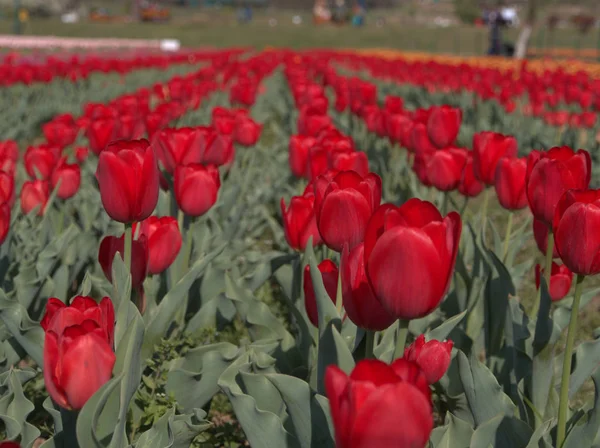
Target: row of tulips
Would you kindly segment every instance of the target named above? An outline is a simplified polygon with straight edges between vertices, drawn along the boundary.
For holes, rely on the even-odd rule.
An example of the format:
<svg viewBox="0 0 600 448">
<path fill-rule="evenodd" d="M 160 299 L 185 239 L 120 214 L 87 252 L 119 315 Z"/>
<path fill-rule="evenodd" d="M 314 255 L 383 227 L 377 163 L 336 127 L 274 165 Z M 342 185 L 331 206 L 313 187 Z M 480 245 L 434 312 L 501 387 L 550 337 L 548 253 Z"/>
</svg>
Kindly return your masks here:
<svg viewBox="0 0 600 448">
<path fill-rule="evenodd" d="M 134 70 L 153 68 L 165 68 L 172 64 L 194 64 L 212 57 L 217 52 L 202 50 L 171 53 L 126 55 L 110 56 L 104 55 L 73 55 L 68 58 L 61 58 L 50 55 L 42 62 L 34 62 L 24 61 L 22 56 L 16 53 L 9 53 L 0 64 L 0 86 L 9 86 L 17 84 L 30 85 L 34 83 L 49 83 L 56 79 L 63 78 L 73 82 L 84 80 L 94 72 L 105 73 L 115 72 L 123 75 Z M 232 49 L 229 54 L 233 55 L 240 54 L 243 50 Z"/>
</svg>

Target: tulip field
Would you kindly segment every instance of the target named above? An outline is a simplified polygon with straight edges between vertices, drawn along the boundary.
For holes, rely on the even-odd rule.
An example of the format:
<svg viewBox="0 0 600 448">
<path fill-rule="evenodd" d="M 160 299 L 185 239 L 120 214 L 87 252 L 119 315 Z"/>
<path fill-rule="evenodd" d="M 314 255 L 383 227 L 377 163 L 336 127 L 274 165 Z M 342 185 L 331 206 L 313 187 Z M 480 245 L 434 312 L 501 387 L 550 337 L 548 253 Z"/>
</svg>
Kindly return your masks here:
<svg viewBox="0 0 600 448">
<path fill-rule="evenodd" d="M 5 105 L 0 137 L 0 438 L 1 448 L 167 448 L 171 447 L 342 448 L 541 448 L 600 447 L 600 280 L 600 119 L 600 66 L 580 61 L 566 65 L 545 60 L 520 61 L 385 51 L 269 50 L 232 49 L 157 53 L 56 55 L 34 61 L 14 53 L 0 61 L 0 96 Z"/>
</svg>

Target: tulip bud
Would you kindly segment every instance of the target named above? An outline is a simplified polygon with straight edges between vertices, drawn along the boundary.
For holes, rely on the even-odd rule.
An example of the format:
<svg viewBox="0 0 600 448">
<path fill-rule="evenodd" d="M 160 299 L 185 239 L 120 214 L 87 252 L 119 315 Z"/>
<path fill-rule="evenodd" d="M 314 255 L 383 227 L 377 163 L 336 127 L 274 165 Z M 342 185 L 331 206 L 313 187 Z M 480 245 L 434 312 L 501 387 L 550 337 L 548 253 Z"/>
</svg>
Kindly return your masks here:
<svg viewBox="0 0 600 448">
<path fill-rule="evenodd" d="M 353 152 L 334 152 L 331 156 L 331 167 L 336 170 L 341 171 L 354 171 L 361 176 L 364 177 L 369 173 L 369 162 L 366 153 L 359 151 L 355 151 Z"/>
<path fill-rule="evenodd" d="M 174 179 L 174 192 L 177 203 L 180 209 L 187 215 L 196 217 L 204 215 L 216 202 L 220 185 L 219 170 L 213 165 L 206 166 L 198 164 L 193 164 L 186 166 L 177 166 Z"/>
<path fill-rule="evenodd" d="M 110 217 L 116 221 L 127 223 L 143 220 L 151 215 L 158 201 L 159 183 L 159 173 L 156 159 L 152 148 L 146 139 L 128 141 L 122 140 L 114 142 L 100 153 L 96 176 L 99 186 L 103 206 Z"/>
<path fill-rule="evenodd" d="M 49 179 L 54 168 L 58 160 L 58 152 L 55 148 L 46 146 L 33 146 L 28 148 L 25 154 L 24 159 L 25 168 L 30 178 L 35 179 L 45 180 Z"/>
<path fill-rule="evenodd" d="M 453 341 L 445 341 L 441 342 L 436 340 L 425 341 L 424 335 L 419 335 L 413 344 L 410 345 L 405 351 L 404 358 L 417 364 L 424 373 L 430 385 L 439 381 L 446 372 L 450 364 Z"/>
<path fill-rule="evenodd" d="M 67 199 L 73 197 L 79 189 L 81 180 L 80 166 L 76 164 L 67 164 L 65 158 L 62 158 L 54 169 L 51 178 L 51 183 L 53 190 L 57 186 L 60 180 L 60 186 L 56 195 L 62 199 Z"/>
<path fill-rule="evenodd" d="M 108 116 L 110 117 L 104 117 L 93 119 L 90 123 L 86 133 L 89 143 L 89 147 L 95 154 L 99 154 L 107 147 L 109 143 L 116 139 L 118 135 L 118 120 L 114 117 Z"/>
<path fill-rule="evenodd" d="M 37 212 L 38 216 L 42 216 L 45 210 L 46 204 L 49 198 L 50 191 L 49 190 L 49 185 L 47 181 L 37 180 L 33 181 L 27 181 L 23 184 L 20 197 L 21 203 L 21 209 L 24 214 L 29 214 L 34 208 L 39 207 Z"/>
<path fill-rule="evenodd" d="M 162 165 L 168 173 L 173 174 L 177 166 L 195 163 L 200 163 L 202 155 L 203 144 L 206 144 L 206 140 L 201 130 L 189 127 L 175 129 L 171 128 L 166 128 L 161 130 L 156 133 L 153 145 L 156 149 L 156 154 Z"/>
<path fill-rule="evenodd" d="M 303 287 L 305 299 L 305 306 L 308 318 L 315 327 L 318 327 L 318 311 L 316 297 L 310 272 L 310 266 L 308 264 L 304 270 L 304 274 Z M 339 273 L 338 268 L 333 261 L 326 259 L 319 264 L 318 268 L 322 275 L 323 283 L 328 294 L 332 301 L 335 302 L 337 296 L 338 278 Z"/>
<path fill-rule="evenodd" d="M 564 298 L 568 293 L 571 287 L 573 277 L 573 273 L 564 265 L 559 265 L 553 262 L 552 262 L 549 290 L 549 294 L 552 301 L 558 301 Z M 539 290 L 541 278 L 544 274 L 544 269 L 538 264 L 535 265 L 535 276 L 536 286 Z"/>
<path fill-rule="evenodd" d="M 316 223 L 316 218 L 314 210 L 314 195 L 310 192 L 301 196 L 295 196 L 291 198 L 290 204 L 286 211 L 285 200 L 282 198 L 280 203 L 283 221 L 284 234 L 288 243 L 292 249 L 304 251 L 310 237 L 312 237 L 312 243 L 314 247 L 322 242 Z"/>
<path fill-rule="evenodd" d="M 262 125 L 257 123 L 249 117 L 238 115 L 236 119 L 234 137 L 236 142 L 244 146 L 254 146 L 259 140 L 262 130 Z"/>
<path fill-rule="evenodd" d="M 151 216 L 140 223 L 139 237 L 144 236 L 147 242 L 148 250 L 148 272 L 153 275 L 159 274 L 166 270 L 176 259 L 182 245 L 182 238 L 177 220 L 171 216 L 161 217 Z M 135 233 L 136 229 L 136 225 L 134 224 L 133 232 Z"/>
<path fill-rule="evenodd" d="M 462 110 L 458 108 L 453 108 L 446 105 L 438 107 L 433 107 L 429 116 L 427 124 L 427 131 L 430 140 L 440 149 L 448 147 L 454 143 L 458 134 L 462 120 Z"/>
<path fill-rule="evenodd" d="M 427 179 L 434 187 L 441 191 L 447 192 L 456 189 L 460 182 L 467 159 L 467 151 L 459 148 L 448 148 L 433 152 L 426 160 Z"/>
<path fill-rule="evenodd" d="M 46 389 L 53 400 L 61 407 L 67 409 L 81 409 L 92 395 L 111 378 L 113 368 L 116 358 L 113 351 L 114 327 L 115 316 L 112 301 L 106 296 L 98 305 L 92 298 L 76 296 L 69 307 L 57 298 L 50 298 L 41 325 L 45 332 L 44 349 L 44 365 L 43 370 Z"/>
</svg>

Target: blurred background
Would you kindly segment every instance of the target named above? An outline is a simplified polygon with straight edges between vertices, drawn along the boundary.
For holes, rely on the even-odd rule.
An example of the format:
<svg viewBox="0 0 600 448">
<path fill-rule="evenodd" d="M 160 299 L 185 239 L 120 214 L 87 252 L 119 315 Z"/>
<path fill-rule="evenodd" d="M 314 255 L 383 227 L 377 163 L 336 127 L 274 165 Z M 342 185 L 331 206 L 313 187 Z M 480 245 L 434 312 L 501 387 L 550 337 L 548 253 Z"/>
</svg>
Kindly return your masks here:
<svg viewBox="0 0 600 448">
<path fill-rule="evenodd" d="M 183 47 L 272 46 L 298 48 L 317 47 L 340 48 L 389 48 L 409 51 L 442 52 L 466 55 L 498 54 L 523 56 L 525 51 L 531 56 L 545 55 L 600 60 L 600 0 L 581 0 L 575 1 L 541 0 L 485 1 L 471 0 L 133 0 L 0 0 L 0 34 L 49 35 L 71 37 L 106 37 L 160 39 L 177 39 Z"/>
</svg>

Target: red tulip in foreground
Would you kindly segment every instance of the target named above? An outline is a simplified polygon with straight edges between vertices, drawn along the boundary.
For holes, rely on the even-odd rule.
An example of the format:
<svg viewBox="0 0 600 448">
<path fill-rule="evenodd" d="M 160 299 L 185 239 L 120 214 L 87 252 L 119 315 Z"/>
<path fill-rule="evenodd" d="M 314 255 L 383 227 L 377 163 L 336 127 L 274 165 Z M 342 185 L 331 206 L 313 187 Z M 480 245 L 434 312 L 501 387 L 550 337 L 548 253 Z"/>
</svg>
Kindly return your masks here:
<svg viewBox="0 0 600 448">
<path fill-rule="evenodd" d="M 570 190 L 563 195 L 557 204 L 553 226 L 556 247 L 560 257 L 567 268 L 576 274 L 591 275 L 600 273 L 600 221 L 600 190 Z"/>
<path fill-rule="evenodd" d="M 187 166 L 178 166 L 175 171 L 174 184 L 174 192 L 177 203 L 179 207 L 185 214 L 195 217 L 202 216 L 216 203 L 220 186 L 219 170 L 213 165 L 192 164 Z"/>
<path fill-rule="evenodd" d="M 178 224 L 176 219 L 168 216 L 161 217 L 152 216 L 140 223 L 139 237 L 145 237 L 148 248 L 148 264 L 147 269 L 149 274 L 155 275 L 163 272 L 175 261 L 182 245 L 182 238 Z M 135 224 L 132 232 L 136 231 Z"/>
<path fill-rule="evenodd" d="M 146 139 L 128 141 L 122 140 L 111 143 L 107 148 L 100 153 L 96 175 L 98 182 L 103 206 L 108 214 L 113 220 L 124 223 L 130 223 L 143 220 L 151 215 L 158 201 L 159 183 L 159 175 L 157 162 L 152 148 Z"/>
<path fill-rule="evenodd" d="M 474 135 L 473 140 L 473 155 L 475 176 L 482 182 L 487 185 L 494 185 L 496 169 L 499 160 L 503 157 L 516 157 L 517 153 L 517 142 L 515 138 L 511 136 L 507 136 L 499 133 L 484 131 Z"/>
<path fill-rule="evenodd" d="M 41 216 L 43 215 L 50 193 L 50 189 L 47 181 L 37 180 L 33 181 L 28 181 L 23 184 L 20 197 L 21 203 L 21 209 L 24 214 L 29 214 L 34 208 L 38 207 L 37 215 Z"/>
<path fill-rule="evenodd" d="M 335 430 L 337 448 L 362 448 L 385 447 L 421 448 L 426 445 L 433 427 L 432 407 L 429 397 L 418 384 L 421 377 L 416 367 L 417 378 L 407 378 L 406 369 L 408 362 L 402 358 L 389 365 L 377 360 L 365 360 L 358 362 L 349 376 L 336 366 L 328 366 L 325 376 L 325 385 Z"/>
<path fill-rule="evenodd" d="M 446 105 L 438 107 L 433 107 L 429 116 L 427 123 L 427 130 L 430 140 L 439 148 L 445 148 L 453 144 L 458 134 L 462 120 L 462 110 L 458 108 L 454 108 Z"/>
<path fill-rule="evenodd" d="M 571 189 L 587 189 L 591 178 L 591 159 L 588 151 L 580 150 L 576 152 L 566 146 L 552 148 L 547 151 L 532 151 L 528 157 L 526 188 L 529 206 L 535 218 L 545 223 L 548 227 L 552 226 L 556 206 L 563 193 Z"/>
<path fill-rule="evenodd" d="M 11 441 L 2 441 L 4 442 L 0 442 L 0 448 L 20 448 L 20 447 L 19 443 Z"/>
<path fill-rule="evenodd" d="M 361 243 L 349 251 L 347 245 L 343 250 L 341 258 L 341 264 L 342 288 L 344 308 L 347 313 L 349 319 L 358 326 L 368 330 L 377 331 L 381 331 L 387 328 L 395 322 L 395 317 L 388 313 L 386 309 L 377 300 L 366 275 L 364 260 L 364 245 Z"/>
<path fill-rule="evenodd" d="M 79 189 L 81 181 L 80 167 L 76 164 L 67 164 L 66 159 L 62 158 L 54 169 L 51 176 L 51 183 L 53 190 L 60 182 L 60 186 L 57 193 L 57 196 L 62 199 L 67 199 L 73 197 Z"/>
<path fill-rule="evenodd" d="M 425 343 L 425 335 L 420 335 L 405 351 L 404 358 L 417 364 L 423 372 L 429 384 L 433 384 L 439 381 L 447 371 L 451 360 L 451 353 L 453 345 L 453 341 L 445 341 L 431 340 Z"/>
<path fill-rule="evenodd" d="M 134 289 L 141 286 L 146 276 L 148 260 L 148 245 L 145 237 L 143 236 L 132 242 L 131 268 L 132 286 Z M 112 282 L 112 267 L 115 256 L 118 252 L 123 260 L 124 256 L 124 235 L 120 237 L 110 236 L 104 237 L 100 244 L 98 256 L 98 260 L 107 279 Z M 126 230 L 131 232 L 131 229 Z"/>
<path fill-rule="evenodd" d="M 362 242 L 368 221 L 375 210 L 379 205 L 381 200 L 381 178 L 375 174 L 371 173 L 364 177 L 353 171 L 339 172 L 330 182 L 325 176 L 319 176 L 315 181 L 315 207 L 319 232 L 325 244 L 333 250 L 340 252 L 346 242 L 351 249 Z"/>
<path fill-rule="evenodd" d="M 206 145 L 206 139 L 203 133 L 199 129 L 188 127 L 176 128 L 178 129 L 170 128 L 163 129 L 157 132 L 155 138 L 156 154 L 162 165 L 168 173 L 173 174 L 177 166 L 201 162 L 203 145 Z"/>
<path fill-rule="evenodd" d="M 411 199 L 399 207 L 388 204 L 382 205 L 370 219 L 365 235 L 364 251 L 366 271 L 376 296 L 389 313 L 399 319 L 408 320 L 422 317 L 433 311 L 439 304 L 448 290 L 454 269 L 462 227 L 460 215 L 453 211 L 444 218 L 433 204 L 417 199 Z"/>
<path fill-rule="evenodd" d="M 498 199 L 503 208 L 510 210 L 518 210 L 527 207 L 527 200 L 525 188 L 525 182 L 527 167 L 527 163 L 526 159 L 510 158 L 506 157 L 499 160 L 496 170 L 495 179 L 495 188 Z"/>
<path fill-rule="evenodd" d="M 467 161 L 467 151 L 459 148 L 449 148 L 436 151 L 429 156 L 425 156 L 427 182 L 439 190 L 445 192 L 454 190 L 458 187 L 463 174 L 465 165 Z"/>
<path fill-rule="evenodd" d="M 304 270 L 303 288 L 305 297 L 305 308 L 310 322 L 316 327 L 318 327 L 318 311 L 316 298 L 309 265 L 307 265 Z M 338 276 L 338 268 L 333 261 L 326 259 L 317 266 L 322 276 L 324 286 L 333 303 L 335 301 L 337 296 Z"/>
<path fill-rule="evenodd" d="M 558 301 L 564 298 L 568 293 L 571 287 L 573 278 L 573 273 L 564 265 L 559 265 L 553 262 L 552 264 L 550 280 L 549 293 L 552 301 Z M 538 264 L 535 265 L 535 273 L 536 289 L 540 287 L 541 278 L 544 273 L 544 269 Z"/>
<path fill-rule="evenodd" d="M 283 223 L 284 232 L 286 240 L 292 249 L 304 251 L 310 237 L 312 237 L 312 244 L 315 246 L 321 243 L 321 238 L 317 228 L 316 219 L 314 208 L 314 194 L 310 191 L 301 196 L 295 196 L 291 198 L 289 206 L 286 208 L 284 199 L 282 198 L 280 203 Z"/>
<path fill-rule="evenodd" d="M 114 325 L 114 311 L 112 301 L 106 296 L 98 305 L 91 297 L 76 296 L 69 307 L 57 298 L 49 298 L 41 325 L 45 332 L 44 349 L 44 379 L 46 388 L 51 397 L 60 407 L 68 409 L 81 409 L 92 395 L 110 379 L 115 361 L 115 355 L 113 351 Z"/>
</svg>

